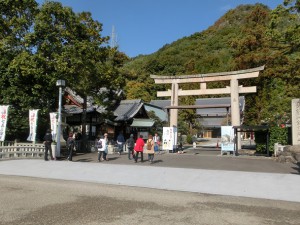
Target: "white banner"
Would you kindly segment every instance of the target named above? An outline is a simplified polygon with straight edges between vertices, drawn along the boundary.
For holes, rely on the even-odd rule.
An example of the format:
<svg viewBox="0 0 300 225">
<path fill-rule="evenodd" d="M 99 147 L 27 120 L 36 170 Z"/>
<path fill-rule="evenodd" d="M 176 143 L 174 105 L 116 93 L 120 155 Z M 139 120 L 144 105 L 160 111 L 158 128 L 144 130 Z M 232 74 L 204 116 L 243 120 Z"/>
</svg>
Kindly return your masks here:
<svg viewBox="0 0 300 225">
<path fill-rule="evenodd" d="M 35 110 L 29 110 L 29 119 L 30 133 L 27 139 L 27 141 L 35 141 L 36 139 L 36 132 L 38 117 L 38 111 L 39 109 Z"/>
<path fill-rule="evenodd" d="M 57 128 L 58 123 L 57 116 L 58 113 L 54 112 L 56 113 L 50 113 L 50 119 L 51 129 L 52 139 L 55 140 L 56 140 Z"/>
<path fill-rule="evenodd" d="M 221 151 L 234 151 L 234 131 L 233 126 L 221 126 Z"/>
<path fill-rule="evenodd" d="M 5 139 L 6 128 L 8 115 L 8 107 L 10 106 L 0 106 L 0 141 L 4 141 Z"/>
<path fill-rule="evenodd" d="M 162 146 L 163 150 L 172 150 L 176 147 L 177 143 L 177 128 L 175 127 L 163 127 L 163 142 Z"/>
</svg>

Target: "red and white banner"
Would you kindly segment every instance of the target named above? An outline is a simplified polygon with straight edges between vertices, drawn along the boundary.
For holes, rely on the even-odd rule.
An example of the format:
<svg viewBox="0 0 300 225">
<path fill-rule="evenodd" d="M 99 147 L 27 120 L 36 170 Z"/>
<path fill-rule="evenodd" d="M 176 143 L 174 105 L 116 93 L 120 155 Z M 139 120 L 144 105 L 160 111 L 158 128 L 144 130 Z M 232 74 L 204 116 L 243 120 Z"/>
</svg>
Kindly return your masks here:
<svg viewBox="0 0 300 225">
<path fill-rule="evenodd" d="M 56 140 L 57 128 L 58 122 L 57 117 L 58 113 L 54 112 L 56 113 L 50 113 L 50 117 L 51 131 L 52 136 L 53 140 Z"/>
<path fill-rule="evenodd" d="M 38 116 L 38 111 L 39 109 L 35 110 L 29 110 L 29 119 L 30 133 L 27 139 L 27 141 L 35 141 L 36 139 L 36 135 Z"/>
<path fill-rule="evenodd" d="M 0 106 L 0 141 L 4 141 L 5 139 L 6 128 L 8 115 L 8 107 L 10 106 Z"/>
</svg>

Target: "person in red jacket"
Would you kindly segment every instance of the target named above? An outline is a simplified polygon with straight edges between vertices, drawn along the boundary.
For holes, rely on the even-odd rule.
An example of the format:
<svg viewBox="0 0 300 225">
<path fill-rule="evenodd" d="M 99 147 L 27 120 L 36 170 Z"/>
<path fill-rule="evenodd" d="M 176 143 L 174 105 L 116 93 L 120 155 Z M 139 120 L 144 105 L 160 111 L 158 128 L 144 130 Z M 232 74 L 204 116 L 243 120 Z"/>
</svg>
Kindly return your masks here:
<svg viewBox="0 0 300 225">
<path fill-rule="evenodd" d="M 144 144 L 145 144 L 143 139 L 143 135 L 139 135 L 141 136 L 136 140 L 136 143 L 134 149 L 135 153 L 134 160 L 135 158 L 135 163 L 137 162 L 139 153 L 141 153 L 141 162 L 143 162 L 143 154 Z"/>
</svg>

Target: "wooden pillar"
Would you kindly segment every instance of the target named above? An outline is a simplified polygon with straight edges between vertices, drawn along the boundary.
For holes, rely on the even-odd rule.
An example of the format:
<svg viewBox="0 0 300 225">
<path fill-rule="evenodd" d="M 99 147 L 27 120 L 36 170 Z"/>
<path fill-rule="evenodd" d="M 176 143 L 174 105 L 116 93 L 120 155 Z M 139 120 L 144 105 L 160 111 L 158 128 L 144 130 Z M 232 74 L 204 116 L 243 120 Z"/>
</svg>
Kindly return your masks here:
<svg viewBox="0 0 300 225">
<path fill-rule="evenodd" d="M 171 106 L 178 106 L 178 85 L 179 87 L 178 83 L 172 83 L 171 98 Z M 177 122 L 178 118 L 178 109 L 170 109 L 170 127 L 175 126 L 177 127 L 178 121 Z"/>
<path fill-rule="evenodd" d="M 231 79 L 230 82 L 231 101 L 231 114 L 232 126 L 240 126 L 240 116 L 239 97 L 239 91 L 238 80 L 236 79 Z M 237 139 L 237 150 L 240 149 L 241 149 L 241 138 L 238 132 L 237 133 L 236 137 Z"/>
</svg>

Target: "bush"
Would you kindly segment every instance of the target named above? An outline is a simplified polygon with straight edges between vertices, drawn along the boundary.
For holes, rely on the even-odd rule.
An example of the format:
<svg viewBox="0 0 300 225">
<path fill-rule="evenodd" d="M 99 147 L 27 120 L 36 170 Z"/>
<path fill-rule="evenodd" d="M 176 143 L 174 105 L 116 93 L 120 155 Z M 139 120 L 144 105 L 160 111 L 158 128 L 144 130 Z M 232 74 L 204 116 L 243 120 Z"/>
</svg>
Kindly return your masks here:
<svg viewBox="0 0 300 225">
<path fill-rule="evenodd" d="M 270 132 L 269 147 L 269 151 L 270 153 L 274 151 L 274 145 L 275 143 L 279 143 L 283 145 L 287 145 L 288 143 L 288 128 L 284 128 L 277 126 L 273 126 L 275 127 L 270 127 L 269 132 Z M 262 130 L 264 131 L 257 131 L 255 132 L 256 152 L 263 153 L 267 153 L 266 147 L 267 137 L 267 130 Z"/>
<path fill-rule="evenodd" d="M 186 139 L 188 144 L 192 144 L 192 135 L 188 134 L 190 135 L 187 135 L 187 139 Z"/>
</svg>

